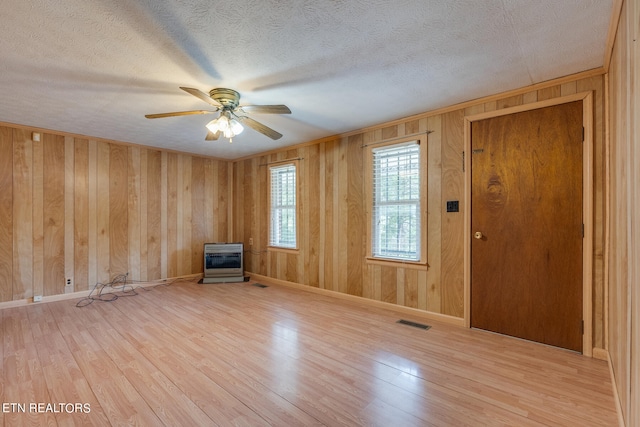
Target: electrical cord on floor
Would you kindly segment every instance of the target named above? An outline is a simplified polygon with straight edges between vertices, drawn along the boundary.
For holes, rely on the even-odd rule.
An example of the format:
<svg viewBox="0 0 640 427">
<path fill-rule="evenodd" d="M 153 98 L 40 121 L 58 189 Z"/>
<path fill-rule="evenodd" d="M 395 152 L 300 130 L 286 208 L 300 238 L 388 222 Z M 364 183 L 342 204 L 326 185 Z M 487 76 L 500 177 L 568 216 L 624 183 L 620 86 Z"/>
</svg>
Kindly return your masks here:
<svg viewBox="0 0 640 427">
<path fill-rule="evenodd" d="M 136 288 L 127 284 L 128 274 L 129 273 L 116 275 L 109 283 L 97 282 L 87 297 L 79 301 L 76 305 L 76 307 L 83 307 L 89 305 L 95 301 L 110 302 L 117 300 L 120 296 L 133 296 L 137 295 Z M 105 290 L 119 290 L 123 293 L 118 294 L 111 292 L 104 294 Z"/>
<path fill-rule="evenodd" d="M 129 272 L 125 274 L 120 274 L 116 276 L 108 283 L 96 283 L 88 296 L 77 302 L 76 307 L 84 307 L 91 304 L 95 301 L 108 302 L 112 302 L 121 297 L 138 296 L 138 290 L 150 291 L 159 286 L 169 286 L 175 283 L 193 281 L 185 278 L 179 278 L 170 280 L 164 279 L 166 281 L 147 288 L 142 286 L 134 286 L 134 284 L 150 283 L 146 281 L 134 280 L 128 278 Z M 116 294 L 114 291 L 120 291 Z"/>
</svg>

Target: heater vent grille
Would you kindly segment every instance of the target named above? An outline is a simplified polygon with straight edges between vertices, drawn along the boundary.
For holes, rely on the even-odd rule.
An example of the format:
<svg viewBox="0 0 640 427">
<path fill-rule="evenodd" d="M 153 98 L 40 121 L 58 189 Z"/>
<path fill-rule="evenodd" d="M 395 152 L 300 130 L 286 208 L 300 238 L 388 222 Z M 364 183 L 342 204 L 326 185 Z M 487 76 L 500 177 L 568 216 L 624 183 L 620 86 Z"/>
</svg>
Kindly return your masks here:
<svg viewBox="0 0 640 427">
<path fill-rule="evenodd" d="M 407 320 L 405 320 L 401 319 L 396 322 L 397 323 L 414 327 L 422 329 L 427 330 L 431 328 L 431 326 Z"/>
</svg>

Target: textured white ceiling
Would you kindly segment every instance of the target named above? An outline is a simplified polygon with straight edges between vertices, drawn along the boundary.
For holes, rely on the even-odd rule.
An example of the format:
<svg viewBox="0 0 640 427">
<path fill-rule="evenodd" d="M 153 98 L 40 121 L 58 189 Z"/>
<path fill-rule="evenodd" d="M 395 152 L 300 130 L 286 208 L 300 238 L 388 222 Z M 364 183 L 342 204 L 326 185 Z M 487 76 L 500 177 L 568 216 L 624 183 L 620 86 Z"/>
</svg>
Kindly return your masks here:
<svg viewBox="0 0 640 427">
<path fill-rule="evenodd" d="M 0 5 L 0 121 L 231 159 L 352 130 L 602 66 L 613 0 L 252 0 L 221 1 L 201 0 L 162 1 L 154 0 L 3 0 Z M 241 104 L 287 104 L 293 112 L 289 116 L 257 115 L 251 116 L 285 135 L 276 142 L 248 128 L 230 144 L 224 140 L 205 142 L 205 124 L 215 116 L 201 115 L 148 120 L 144 114 L 208 108 L 206 103 L 180 90 L 179 86 L 193 87 L 206 92 L 215 87 L 233 88 L 242 94 Z"/>
</svg>

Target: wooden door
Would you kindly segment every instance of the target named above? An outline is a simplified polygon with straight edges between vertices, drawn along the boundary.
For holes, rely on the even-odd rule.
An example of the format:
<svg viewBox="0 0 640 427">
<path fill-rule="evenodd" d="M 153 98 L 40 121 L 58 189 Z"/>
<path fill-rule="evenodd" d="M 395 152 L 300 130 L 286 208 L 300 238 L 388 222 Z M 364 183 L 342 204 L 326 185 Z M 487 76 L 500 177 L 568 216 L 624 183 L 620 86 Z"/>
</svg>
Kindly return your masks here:
<svg viewBox="0 0 640 427">
<path fill-rule="evenodd" d="M 471 124 L 472 151 L 471 168 L 471 325 L 470 326 L 582 352 L 582 270 L 583 209 L 582 170 L 583 142 L 582 101 L 568 103 L 477 121 Z"/>
</svg>

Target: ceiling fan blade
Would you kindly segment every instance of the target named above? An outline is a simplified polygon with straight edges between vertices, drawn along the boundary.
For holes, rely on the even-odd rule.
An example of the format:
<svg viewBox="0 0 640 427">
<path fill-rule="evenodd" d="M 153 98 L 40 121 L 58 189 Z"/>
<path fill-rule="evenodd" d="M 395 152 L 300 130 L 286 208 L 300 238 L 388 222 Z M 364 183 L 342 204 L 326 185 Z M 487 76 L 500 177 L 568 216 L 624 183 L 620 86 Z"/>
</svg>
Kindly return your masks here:
<svg viewBox="0 0 640 427">
<path fill-rule="evenodd" d="M 209 130 L 205 138 L 206 141 L 213 141 L 218 139 L 220 135 L 220 132 L 216 132 L 214 133 L 210 131 Z"/>
<path fill-rule="evenodd" d="M 238 108 L 247 113 L 272 114 L 291 114 L 291 110 L 285 105 L 243 105 Z"/>
<path fill-rule="evenodd" d="M 245 116 L 237 116 L 240 121 L 245 124 L 257 131 L 269 137 L 274 140 L 280 139 L 283 135 L 261 123 L 260 123 L 249 117 Z"/>
<path fill-rule="evenodd" d="M 207 94 L 197 89 L 193 88 L 184 87 L 180 87 L 180 89 L 210 104 L 218 107 L 221 105 Z"/>
<path fill-rule="evenodd" d="M 208 114 L 215 113 L 215 111 L 203 110 L 192 110 L 194 111 L 172 112 L 167 113 L 151 114 L 145 115 L 146 118 L 150 119 L 170 117 L 177 116 L 181 116 L 201 114 Z"/>
</svg>

